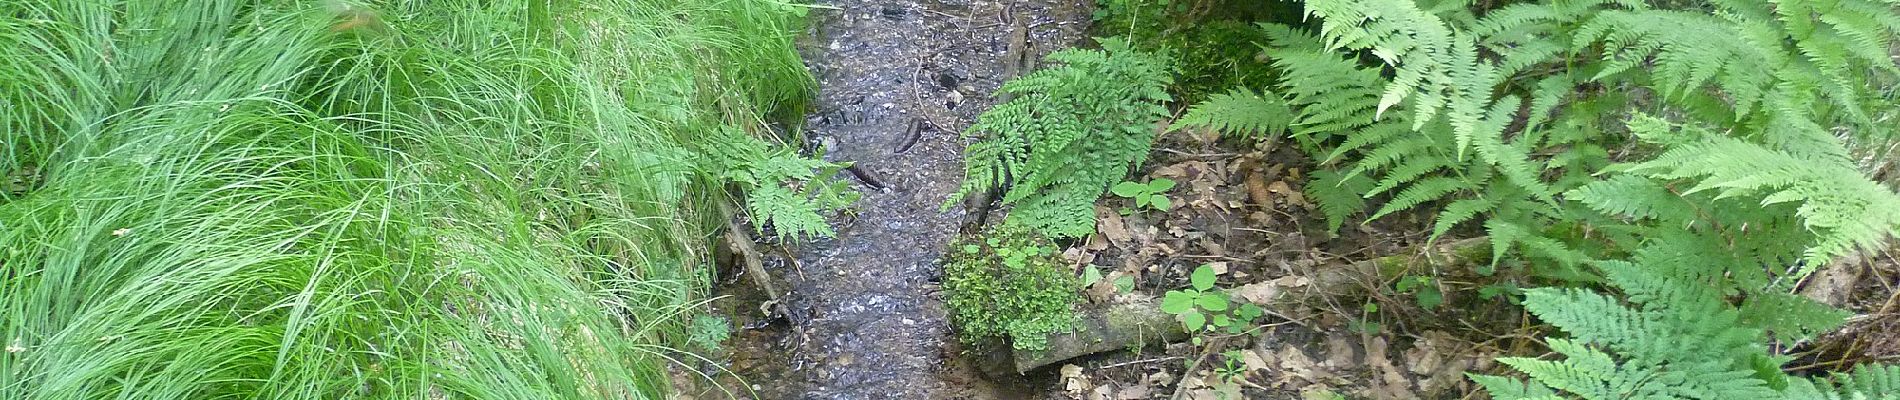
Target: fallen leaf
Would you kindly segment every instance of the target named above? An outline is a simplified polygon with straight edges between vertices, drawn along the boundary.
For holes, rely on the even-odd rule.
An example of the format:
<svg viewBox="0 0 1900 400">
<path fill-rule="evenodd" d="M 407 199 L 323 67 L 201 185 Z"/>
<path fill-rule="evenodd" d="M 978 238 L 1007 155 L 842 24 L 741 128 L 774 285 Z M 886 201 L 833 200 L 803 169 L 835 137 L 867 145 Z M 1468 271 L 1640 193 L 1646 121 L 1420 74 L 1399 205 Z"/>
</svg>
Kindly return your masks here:
<svg viewBox="0 0 1900 400">
<path fill-rule="evenodd" d="M 1152 386 L 1146 382 L 1141 382 L 1117 391 L 1115 398 L 1118 400 L 1131 400 L 1148 399 L 1153 393 Z"/>
<path fill-rule="evenodd" d="M 1326 341 L 1328 358 L 1325 362 L 1325 366 L 1337 368 L 1359 365 L 1356 352 L 1349 339 L 1344 335 L 1339 334 L 1329 335 Z"/>
<path fill-rule="evenodd" d="M 1205 264 L 1217 275 L 1226 275 L 1229 271 L 1229 263 L 1224 261 L 1219 261 Z"/>
<path fill-rule="evenodd" d="M 1188 392 L 1190 393 L 1189 397 L 1195 400 L 1225 400 L 1218 391 L 1207 389 L 1198 389 Z"/>
<path fill-rule="evenodd" d="M 1418 397 L 1410 390 L 1411 382 L 1407 376 L 1391 363 L 1387 356 L 1388 344 L 1383 336 L 1377 336 L 1367 342 L 1365 347 L 1368 366 L 1372 368 L 1379 379 L 1371 383 L 1377 398 L 1390 399 L 1407 399 Z"/>
<path fill-rule="evenodd" d="M 1094 235 L 1091 235 L 1085 248 L 1091 251 L 1101 251 L 1107 249 L 1111 243 L 1105 235 L 1098 233 Z"/>
<path fill-rule="evenodd" d="M 1304 207 L 1308 205 L 1303 196 L 1299 191 L 1292 190 L 1288 184 L 1284 181 L 1276 181 L 1268 185 L 1267 190 L 1281 196 L 1287 204 Z"/>
<path fill-rule="evenodd" d="M 1286 373 L 1279 378 L 1282 385 L 1292 383 L 1291 378 L 1298 378 L 1309 384 L 1325 382 L 1333 377 L 1332 373 L 1318 365 L 1309 355 L 1290 344 L 1282 347 L 1280 351 L 1275 354 L 1275 358 L 1279 361 L 1279 367 Z"/>
<path fill-rule="evenodd" d="M 1065 364 L 1060 369 L 1060 376 L 1065 379 L 1072 378 L 1081 377 L 1083 369 L 1079 366 L 1074 364 Z"/>
<path fill-rule="evenodd" d="M 1065 388 L 1068 392 L 1078 395 L 1088 390 L 1094 386 L 1090 384 L 1088 377 L 1082 375 L 1082 368 L 1073 364 L 1065 364 L 1060 370 L 1061 379 L 1065 382 Z"/>
<path fill-rule="evenodd" d="M 1242 352 L 1242 361 L 1249 371 L 1260 371 L 1269 369 L 1270 367 L 1258 349 L 1253 351 L 1246 351 Z"/>
<path fill-rule="evenodd" d="M 1226 256 L 1226 250 L 1224 246 L 1206 237 L 1204 237 L 1196 242 L 1202 247 L 1208 251 L 1210 255 L 1219 256 Z"/>
<path fill-rule="evenodd" d="M 1276 285 L 1288 288 L 1294 288 L 1307 286 L 1311 280 L 1305 276 L 1293 275 L 1286 275 L 1271 281 Z"/>
<path fill-rule="evenodd" d="M 1102 206 L 1098 206 L 1096 210 L 1097 214 L 1097 231 L 1117 247 L 1125 249 L 1133 239 L 1133 235 L 1127 230 L 1125 222 L 1119 214 Z"/>
<path fill-rule="evenodd" d="M 1233 288 L 1228 292 L 1252 304 L 1264 306 L 1271 304 L 1280 295 L 1280 286 L 1270 281 L 1268 282 L 1260 282 L 1248 284 Z"/>
</svg>

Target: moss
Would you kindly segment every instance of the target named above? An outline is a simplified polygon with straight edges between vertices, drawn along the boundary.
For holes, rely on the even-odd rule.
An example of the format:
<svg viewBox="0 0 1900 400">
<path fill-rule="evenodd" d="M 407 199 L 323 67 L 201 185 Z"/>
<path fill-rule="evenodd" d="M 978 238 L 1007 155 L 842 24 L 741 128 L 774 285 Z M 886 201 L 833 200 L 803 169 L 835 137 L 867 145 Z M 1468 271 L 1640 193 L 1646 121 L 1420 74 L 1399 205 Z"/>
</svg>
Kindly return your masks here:
<svg viewBox="0 0 1900 400">
<path fill-rule="evenodd" d="M 1037 351 L 1047 348 L 1047 334 L 1072 330 L 1076 321 L 1075 308 L 1079 301 L 1079 283 L 1073 273 L 1057 256 L 1056 246 L 1045 239 L 1024 231 L 1004 230 L 964 238 L 952 243 L 945 270 L 944 285 L 949 311 L 962 339 L 968 343 L 975 343 L 987 338 L 1005 338 L 1015 349 Z"/>
</svg>

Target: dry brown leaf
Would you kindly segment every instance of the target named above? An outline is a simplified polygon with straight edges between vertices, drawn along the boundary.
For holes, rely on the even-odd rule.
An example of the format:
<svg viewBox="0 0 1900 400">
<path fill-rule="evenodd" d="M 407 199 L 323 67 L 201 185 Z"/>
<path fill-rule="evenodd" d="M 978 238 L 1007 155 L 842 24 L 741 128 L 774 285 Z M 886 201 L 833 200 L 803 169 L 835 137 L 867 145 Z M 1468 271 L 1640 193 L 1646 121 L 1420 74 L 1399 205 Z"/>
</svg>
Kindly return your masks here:
<svg viewBox="0 0 1900 400">
<path fill-rule="evenodd" d="M 1311 281 L 1310 279 L 1304 276 L 1294 275 L 1288 275 L 1269 281 L 1279 286 L 1287 288 L 1295 288 L 1307 286 Z"/>
<path fill-rule="evenodd" d="M 1289 185 L 1284 181 L 1275 181 L 1267 186 L 1267 190 L 1282 197 L 1287 204 L 1304 207 L 1308 205 L 1305 200 L 1302 193 L 1291 189 Z"/>
<path fill-rule="evenodd" d="M 1328 370 L 1323 368 L 1304 352 L 1289 344 L 1282 347 L 1280 351 L 1275 354 L 1275 358 L 1279 361 L 1279 366 L 1283 373 L 1277 385 L 1283 386 L 1294 383 L 1291 379 L 1298 378 L 1309 384 L 1326 382 L 1333 378 L 1333 374 Z"/>
<path fill-rule="evenodd" d="M 1083 392 L 1089 390 L 1092 386 L 1086 376 L 1083 376 L 1081 367 L 1074 364 L 1066 364 L 1060 368 L 1060 377 L 1065 383 L 1065 388 L 1068 392 L 1078 395 Z"/>
<path fill-rule="evenodd" d="M 1148 382 L 1140 382 L 1119 390 L 1114 397 L 1118 400 L 1137 400 L 1149 398 L 1153 393 L 1153 388 Z"/>
<path fill-rule="evenodd" d="M 1107 249 L 1110 245 L 1109 239 L 1104 234 L 1096 233 L 1098 234 L 1091 235 L 1085 248 L 1091 251 L 1099 251 Z"/>
<path fill-rule="evenodd" d="M 1226 275 L 1229 271 L 1229 263 L 1224 261 L 1218 261 L 1204 264 L 1214 271 L 1215 275 Z"/>
<path fill-rule="evenodd" d="M 1410 399 L 1418 397 L 1410 389 L 1412 381 L 1395 366 L 1391 363 L 1387 356 L 1388 345 L 1383 335 L 1373 338 L 1365 344 L 1367 363 L 1378 377 L 1377 381 L 1371 383 L 1374 397 L 1382 399 Z"/>
<path fill-rule="evenodd" d="M 1341 334 L 1333 334 L 1327 338 L 1326 343 L 1328 348 L 1326 353 L 1328 357 L 1323 365 L 1334 368 L 1341 368 L 1359 365 L 1359 361 L 1357 357 L 1357 353 L 1349 338 L 1345 335 Z"/>
<path fill-rule="evenodd" d="M 1252 351 L 1242 351 L 1242 361 L 1249 371 L 1262 371 L 1271 368 L 1260 350 L 1254 350 Z"/>
<path fill-rule="evenodd" d="M 1098 206 L 1096 210 L 1097 216 L 1097 231 L 1116 247 L 1126 249 L 1134 238 L 1132 233 L 1128 231 L 1125 222 L 1119 214 L 1104 206 Z"/>
<path fill-rule="evenodd" d="M 1268 282 L 1258 282 L 1244 285 L 1230 289 L 1230 293 L 1248 302 L 1256 305 L 1265 306 L 1270 304 L 1279 297 L 1280 291 L 1280 286 L 1270 281 Z"/>
<path fill-rule="evenodd" d="M 1226 250 L 1224 246 L 1207 237 L 1204 237 L 1196 241 L 1200 246 L 1208 251 L 1210 255 L 1217 256 L 1226 256 Z"/>
</svg>

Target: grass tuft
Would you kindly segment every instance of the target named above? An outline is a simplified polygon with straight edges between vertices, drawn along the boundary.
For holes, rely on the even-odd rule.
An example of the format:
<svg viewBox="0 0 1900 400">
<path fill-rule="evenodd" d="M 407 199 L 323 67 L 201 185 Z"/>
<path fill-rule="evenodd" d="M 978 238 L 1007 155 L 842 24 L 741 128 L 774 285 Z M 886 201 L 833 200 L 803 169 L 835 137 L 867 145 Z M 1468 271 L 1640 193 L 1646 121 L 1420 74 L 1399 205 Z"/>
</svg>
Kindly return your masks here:
<svg viewBox="0 0 1900 400">
<path fill-rule="evenodd" d="M 724 167 L 696 154 L 710 140 L 758 140 L 710 133 L 756 129 L 775 110 L 802 107 L 812 85 L 790 46 L 799 21 L 792 6 L 774 0 L 674 1 L 420 1 L 294 3 L 256 0 L 0 0 L 0 79 L 0 176 L 33 184 L 0 185 L 0 399 L 658 398 L 668 390 L 665 364 L 685 338 L 690 312 L 707 284 L 701 245 L 714 223 Z"/>
</svg>

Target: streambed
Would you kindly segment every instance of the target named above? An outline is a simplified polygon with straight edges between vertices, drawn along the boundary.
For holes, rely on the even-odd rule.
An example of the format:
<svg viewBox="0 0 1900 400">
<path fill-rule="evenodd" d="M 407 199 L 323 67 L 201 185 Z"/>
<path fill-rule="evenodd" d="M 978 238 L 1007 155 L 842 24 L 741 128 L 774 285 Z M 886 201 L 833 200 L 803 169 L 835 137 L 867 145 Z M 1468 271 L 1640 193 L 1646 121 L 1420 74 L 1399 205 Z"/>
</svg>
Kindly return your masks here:
<svg viewBox="0 0 1900 400">
<path fill-rule="evenodd" d="M 760 299 L 745 279 L 729 279 L 717 290 L 734 296 L 715 305 L 742 327 L 727 342 L 730 374 L 745 383 L 728 385 L 742 398 L 749 394 L 764 399 L 944 399 L 1021 397 L 1018 390 L 984 381 L 963 364 L 939 295 L 940 254 L 963 218 L 964 210 L 940 208 L 962 179 L 962 131 L 995 102 L 990 95 L 1009 75 L 1008 48 L 1020 40 L 1030 61 L 1081 40 L 1089 18 L 1089 0 L 990 1 L 986 0 L 829 0 L 813 11 L 813 27 L 800 48 L 822 88 L 803 132 L 813 149 L 822 148 L 829 160 L 855 162 L 858 171 L 843 178 L 855 180 L 864 195 L 851 214 L 832 221 L 839 234 L 834 239 L 780 244 L 787 252 L 766 252 L 767 269 L 783 289 L 784 319 L 770 320 L 757 312 Z"/>
</svg>

